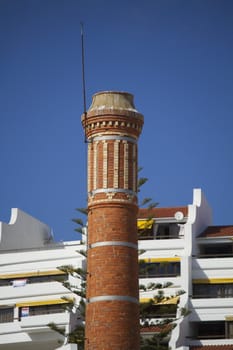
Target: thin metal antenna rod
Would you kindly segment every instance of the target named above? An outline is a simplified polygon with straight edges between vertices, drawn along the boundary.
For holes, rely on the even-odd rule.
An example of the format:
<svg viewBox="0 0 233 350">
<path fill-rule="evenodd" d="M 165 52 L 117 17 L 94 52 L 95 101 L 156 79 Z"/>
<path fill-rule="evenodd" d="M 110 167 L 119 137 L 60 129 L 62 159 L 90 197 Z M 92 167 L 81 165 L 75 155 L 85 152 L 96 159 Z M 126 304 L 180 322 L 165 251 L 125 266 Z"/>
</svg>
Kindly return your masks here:
<svg viewBox="0 0 233 350">
<path fill-rule="evenodd" d="M 85 134 L 85 138 L 84 142 L 86 143 L 87 142 L 86 135 L 86 113 L 87 115 L 86 106 L 86 92 L 85 75 L 85 63 L 84 46 L 84 35 L 83 24 L 82 22 L 80 23 L 81 27 L 81 42 L 82 60 L 82 80 L 83 98 L 83 104 L 84 122 L 85 126 L 84 128 Z"/>
</svg>

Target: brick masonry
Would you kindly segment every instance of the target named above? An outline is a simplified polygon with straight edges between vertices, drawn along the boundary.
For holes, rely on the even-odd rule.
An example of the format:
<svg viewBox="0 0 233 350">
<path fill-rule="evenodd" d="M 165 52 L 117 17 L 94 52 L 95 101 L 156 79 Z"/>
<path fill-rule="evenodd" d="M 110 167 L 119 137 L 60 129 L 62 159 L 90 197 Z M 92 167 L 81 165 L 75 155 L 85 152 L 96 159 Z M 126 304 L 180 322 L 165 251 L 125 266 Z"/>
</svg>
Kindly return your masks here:
<svg viewBox="0 0 233 350">
<path fill-rule="evenodd" d="M 139 311 L 137 233 L 137 141 L 143 125 L 143 116 L 135 110 L 133 103 L 133 96 L 127 93 L 111 92 L 105 92 L 94 95 L 92 105 L 86 114 L 82 116 L 82 122 L 88 142 L 88 244 L 87 267 L 87 296 L 85 346 L 85 350 L 138 350 L 140 341 L 139 324 Z"/>
</svg>

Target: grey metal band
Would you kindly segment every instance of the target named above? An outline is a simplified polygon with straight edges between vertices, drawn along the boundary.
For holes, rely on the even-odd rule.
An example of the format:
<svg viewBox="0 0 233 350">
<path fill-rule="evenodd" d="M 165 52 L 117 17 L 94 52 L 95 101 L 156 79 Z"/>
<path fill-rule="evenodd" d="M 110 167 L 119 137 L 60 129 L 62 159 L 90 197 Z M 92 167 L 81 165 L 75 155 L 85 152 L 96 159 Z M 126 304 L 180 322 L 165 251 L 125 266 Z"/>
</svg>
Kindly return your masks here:
<svg viewBox="0 0 233 350">
<path fill-rule="evenodd" d="M 104 301 L 125 301 L 134 303 L 139 304 L 139 302 L 137 298 L 128 296 L 114 295 L 103 295 L 105 296 L 100 296 L 92 297 L 87 300 L 89 304 L 90 303 Z"/>
<path fill-rule="evenodd" d="M 88 193 L 91 195 L 94 195 L 100 193 L 123 193 L 133 196 L 131 195 L 136 196 L 137 196 L 137 193 L 131 190 L 125 189 L 109 188 L 102 188 L 94 190 Z"/>
<path fill-rule="evenodd" d="M 107 136 L 97 136 L 92 138 L 92 141 L 96 141 L 113 140 L 127 141 L 133 143 L 137 144 L 137 140 L 133 138 L 125 136 L 121 136 L 115 135 L 114 136 L 110 135 L 105 135 Z"/>
<path fill-rule="evenodd" d="M 98 242 L 90 244 L 88 247 L 89 248 L 93 248 L 107 246 L 123 246 L 133 248 L 137 250 L 138 248 L 137 244 L 131 243 L 132 242 L 118 241 L 101 241 L 103 242 Z"/>
</svg>

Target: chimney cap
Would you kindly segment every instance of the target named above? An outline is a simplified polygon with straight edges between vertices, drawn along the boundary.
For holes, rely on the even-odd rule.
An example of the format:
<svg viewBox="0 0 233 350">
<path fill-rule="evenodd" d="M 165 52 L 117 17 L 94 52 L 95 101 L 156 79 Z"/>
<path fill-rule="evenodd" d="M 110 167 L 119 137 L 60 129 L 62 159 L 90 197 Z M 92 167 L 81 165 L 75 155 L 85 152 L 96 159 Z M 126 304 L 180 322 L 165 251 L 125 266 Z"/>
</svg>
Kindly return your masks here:
<svg viewBox="0 0 233 350">
<path fill-rule="evenodd" d="M 134 105 L 134 98 L 133 94 L 127 92 L 119 91 L 102 91 L 97 93 L 92 96 L 92 103 L 88 111 L 98 110 L 109 109 L 114 109 L 127 110 L 135 112 L 139 112 L 136 109 Z"/>
</svg>

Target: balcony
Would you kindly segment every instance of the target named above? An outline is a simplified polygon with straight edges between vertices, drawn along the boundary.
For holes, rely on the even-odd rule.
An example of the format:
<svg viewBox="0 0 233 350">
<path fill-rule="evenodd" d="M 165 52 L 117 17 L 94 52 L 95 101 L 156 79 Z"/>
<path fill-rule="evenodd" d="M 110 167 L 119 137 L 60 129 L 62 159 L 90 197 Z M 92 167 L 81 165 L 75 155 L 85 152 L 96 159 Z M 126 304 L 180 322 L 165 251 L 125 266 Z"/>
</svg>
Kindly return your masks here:
<svg viewBox="0 0 233 350">
<path fill-rule="evenodd" d="M 191 304 L 189 308 L 190 312 L 189 319 L 192 322 L 196 322 L 201 321 L 205 322 L 220 321 L 224 320 L 229 316 L 233 315 L 233 298 L 209 298 L 203 299 L 205 298 L 201 299 L 190 299 Z"/>
<path fill-rule="evenodd" d="M 64 326 L 64 327 L 69 324 L 70 318 L 70 314 L 67 312 L 61 312 L 59 313 L 47 314 L 32 316 L 22 317 L 20 323 L 22 329 L 28 328 L 27 329 L 27 330 L 32 329 L 30 328 L 35 329 L 35 327 L 41 328 L 42 327 L 48 326 L 49 323 L 55 323 L 59 326 Z"/>
<path fill-rule="evenodd" d="M 138 239 L 141 240 L 162 240 L 175 239 L 179 239 L 183 237 L 184 235 L 184 228 L 183 224 L 171 223 L 154 223 L 153 220 L 145 220 L 141 221 L 138 221 Z"/>
</svg>

